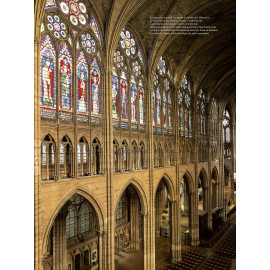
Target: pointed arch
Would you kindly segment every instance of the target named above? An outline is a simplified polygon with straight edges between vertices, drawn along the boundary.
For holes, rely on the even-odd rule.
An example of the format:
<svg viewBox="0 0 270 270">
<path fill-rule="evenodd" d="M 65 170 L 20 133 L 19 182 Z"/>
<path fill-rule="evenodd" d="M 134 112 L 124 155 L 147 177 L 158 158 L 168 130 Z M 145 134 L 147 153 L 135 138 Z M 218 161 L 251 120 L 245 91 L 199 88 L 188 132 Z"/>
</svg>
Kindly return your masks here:
<svg viewBox="0 0 270 270">
<path fill-rule="evenodd" d="M 87 188 L 83 187 L 77 187 L 72 190 L 67 194 L 64 197 L 53 211 L 51 214 L 47 224 L 43 238 L 42 245 L 42 254 L 46 253 L 49 238 L 51 229 L 52 229 L 53 224 L 57 216 L 61 210 L 73 195 L 77 194 L 83 197 L 88 201 L 95 211 L 98 220 L 99 230 L 102 231 L 105 229 L 105 221 L 104 216 L 105 218 L 105 212 L 104 207 L 97 197 L 92 191 Z"/>
<path fill-rule="evenodd" d="M 176 193 L 175 193 L 176 191 L 171 177 L 166 173 L 165 172 L 158 182 L 155 188 L 154 189 L 154 194 L 156 194 L 159 184 L 163 181 L 165 182 L 168 188 L 169 193 L 171 197 L 170 199 L 173 201 L 176 199 Z"/>
<path fill-rule="evenodd" d="M 118 203 L 120 200 L 120 199 L 129 185 L 131 185 L 136 191 L 139 197 L 141 205 L 141 210 L 143 213 L 147 213 L 148 211 L 148 203 L 149 205 L 147 198 L 146 193 L 144 189 L 136 178 L 132 178 L 127 182 L 118 194 L 115 199 L 114 214 L 115 215 Z"/>
</svg>

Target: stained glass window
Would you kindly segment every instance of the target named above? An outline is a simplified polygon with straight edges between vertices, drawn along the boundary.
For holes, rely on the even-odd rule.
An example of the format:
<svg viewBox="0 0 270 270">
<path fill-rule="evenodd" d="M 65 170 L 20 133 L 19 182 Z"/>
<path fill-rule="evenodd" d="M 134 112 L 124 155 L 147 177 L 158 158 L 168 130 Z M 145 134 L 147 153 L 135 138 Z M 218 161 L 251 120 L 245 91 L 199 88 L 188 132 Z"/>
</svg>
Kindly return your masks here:
<svg viewBox="0 0 270 270">
<path fill-rule="evenodd" d="M 59 106 L 60 118 L 64 120 L 71 120 L 72 118 L 72 64 L 72 59 L 70 50 L 67 45 L 66 43 L 62 43 L 59 50 Z"/>
<path fill-rule="evenodd" d="M 120 80 L 121 98 L 121 117 L 122 127 L 128 128 L 128 109 L 127 92 L 127 85 L 126 74 L 123 70 L 121 73 Z"/>
<path fill-rule="evenodd" d="M 92 122 L 96 123 L 100 123 L 101 112 L 100 107 L 100 70 L 99 65 L 96 58 L 94 57 L 91 62 L 91 107 L 91 112 Z"/>
<path fill-rule="evenodd" d="M 134 75 L 135 73 L 136 75 L 137 76 L 141 75 L 141 67 L 138 62 L 139 61 L 136 61 L 132 63 L 133 71 Z"/>
<path fill-rule="evenodd" d="M 118 68 L 123 68 L 125 66 L 124 62 L 124 58 L 119 50 L 118 50 L 114 52 L 114 62 Z"/>
<path fill-rule="evenodd" d="M 152 94 L 152 99 L 153 113 L 153 127 L 157 126 L 156 125 L 156 116 L 155 111 L 156 113 L 155 107 L 156 109 L 155 104 L 156 106 L 155 101 L 155 90 L 153 87 Z"/>
<path fill-rule="evenodd" d="M 77 60 L 77 117 L 78 121 L 87 122 L 88 120 L 88 71 L 88 67 L 86 58 L 83 52 L 82 51 L 78 53 Z"/>
<path fill-rule="evenodd" d="M 95 53 L 96 51 L 96 46 L 95 41 L 94 41 L 89 33 L 85 34 L 82 34 L 81 37 L 81 43 L 82 47 L 86 48 L 86 50 L 89 54 L 91 53 Z"/>
<path fill-rule="evenodd" d="M 77 215 L 75 210 L 73 206 L 71 205 L 69 205 L 68 210 L 68 214 L 66 220 L 66 238 L 68 239 L 73 237 L 77 235 L 77 224 L 76 219 L 77 221 Z"/>
<path fill-rule="evenodd" d="M 164 132 L 166 135 L 167 131 L 167 102 L 166 93 L 164 89 L 163 94 L 163 122 Z"/>
<path fill-rule="evenodd" d="M 53 33 L 56 38 L 65 38 L 67 35 L 67 28 L 64 22 L 63 21 L 59 16 L 50 14 L 51 15 L 47 15 L 47 28 Z"/>
<path fill-rule="evenodd" d="M 230 116 L 228 111 L 227 108 L 224 112 L 223 119 L 223 126 L 224 134 L 223 132 L 224 143 L 230 143 Z"/>
<path fill-rule="evenodd" d="M 122 195 L 122 197 L 121 197 L 117 206 L 115 220 L 116 218 L 116 222 L 118 222 L 125 218 L 125 211 L 124 213 L 125 207 L 125 198 L 124 196 L 126 195 Z"/>
<path fill-rule="evenodd" d="M 112 73 L 112 115 L 114 123 L 114 126 L 116 122 L 117 124 L 119 119 L 118 112 L 118 78 L 116 69 L 113 66 Z"/>
<path fill-rule="evenodd" d="M 178 93 L 178 113 L 179 123 L 178 123 L 181 136 L 192 137 L 192 124 L 191 103 L 191 87 L 186 75 L 185 75 L 181 83 L 180 89 Z"/>
<path fill-rule="evenodd" d="M 162 56 L 161 56 L 158 62 L 157 67 L 158 70 L 160 75 L 165 75 L 166 73 L 166 66 L 165 61 Z"/>
<path fill-rule="evenodd" d="M 136 46 L 135 41 L 132 34 L 127 30 L 125 29 L 123 29 L 120 34 L 121 38 L 120 42 L 121 46 L 125 51 L 125 52 L 128 57 L 132 57 L 135 56 L 136 52 Z"/>
<path fill-rule="evenodd" d="M 99 31 L 97 25 L 97 24 L 93 15 L 91 15 L 91 19 L 90 26 L 93 31 L 94 32 L 96 36 L 99 41 L 99 43 L 101 43 Z"/>
<path fill-rule="evenodd" d="M 201 88 L 198 94 L 197 101 L 197 106 L 198 124 L 198 137 L 204 138 L 206 135 L 206 130 L 205 123 L 206 125 L 205 108 L 205 95 L 203 90 Z"/>
<path fill-rule="evenodd" d="M 169 91 L 168 93 L 168 126 L 169 132 L 171 135 L 172 123 L 171 119 L 172 115 L 172 111 L 171 96 Z"/>
<path fill-rule="evenodd" d="M 49 9 L 49 8 L 57 6 L 56 5 L 55 0 L 47 0 L 46 4 L 45 9 Z"/>
<path fill-rule="evenodd" d="M 139 122 L 140 126 L 144 126 L 144 90 L 142 81 L 140 78 L 139 83 L 139 87 L 138 91 L 139 99 Z"/>
<path fill-rule="evenodd" d="M 81 207 L 79 213 L 79 230 L 80 234 L 85 234 L 89 232 L 90 232 L 91 228 L 91 220 L 93 219 L 92 215 L 92 211 L 88 203 L 86 202 L 84 202 Z"/>
<path fill-rule="evenodd" d="M 214 138 L 217 134 L 217 104 L 215 99 L 213 98 L 212 102 L 211 103 L 210 113 L 211 117 L 210 123 L 211 127 L 211 137 Z"/>
<path fill-rule="evenodd" d="M 140 48 L 138 51 L 138 55 L 140 60 L 143 65 L 144 63 L 142 55 Z"/>
<path fill-rule="evenodd" d="M 133 75 L 131 75 L 130 87 L 131 97 L 131 123 L 133 124 L 137 124 L 137 88 L 135 79 Z"/>
<path fill-rule="evenodd" d="M 85 4 L 78 0 L 73 1 L 71 0 L 60 1 L 60 7 L 63 13 L 67 15 L 69 17 L 70 21 L 74 26 L 78 26 L 81 27 L 86 25 L 87 24 L 88 16 Z"/>
<path fill-rule="evenodd" d="M 55 47 L 53 42 L 49 35 L 44 35 L 41 40 L 41 46 L 40 50 L 41 60 L 41 108 L 40 112 L 42 117 L 51 118 L 55 118 L 56 108 L 56 80 L 55 82 L 56 76 L 56 58 Z"/>
<path fill-rule="evenodd" d="M 156 94 L 156 98 L 157 106 L 156 104 L 157 108 L 156 106 L 157 111 L 156 112 L 157 126 L 157 130 L 160 134 L 161 130 L 160 131 L 161 122 L 161 112 L 160 114 L 161 106 L 161 99 L 159 87 L 157 87 Z"/>
<path fill-rule="evenodd" d="M 46 30 L 45 29 L 43 22 L 41 25 L 41 33 Z"/>
</svg>

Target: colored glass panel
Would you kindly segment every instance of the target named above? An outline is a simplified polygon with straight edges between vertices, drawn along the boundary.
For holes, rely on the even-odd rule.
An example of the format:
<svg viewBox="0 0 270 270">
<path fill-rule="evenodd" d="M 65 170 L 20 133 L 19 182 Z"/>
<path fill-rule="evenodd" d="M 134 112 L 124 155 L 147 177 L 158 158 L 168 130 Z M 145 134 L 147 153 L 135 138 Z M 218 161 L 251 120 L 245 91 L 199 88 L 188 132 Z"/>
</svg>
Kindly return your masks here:
<svg viewBox="0 0 270 270">
<path fill-rule="evenodd" d="M 72 112 L 72 60 L 71 53 L 66 43 L 62 43 L 59 50 L 59 101 L 60 99 L 59 106 L 59 110 L 63 112 Z M 71 118 L 66 115 L 63 114 L 60 118 L 67 119 Z"/>
<path fill-rule="evenodd" d="M 77 161 L 79 165 L 81 162 L 81 150 L 80 152 L 81 148 L 79 144 L 77 144 Z"/>
<path fill-rule="evenodd" d="M 136 124 L 137 124 L 137 89 L 135 79 L 133 75 L 132 74 L 130 83 L 131 95 L 131 123 Z"/>
<path fill-rule="evenodd" d="M 56 5 L 55 0 L 47 0 L 45 7 L 45 9 L 49 9 L 49 8 L 57 6 Z"/>
<path fill-rule="evenodd" d="M 157 125 L 156 124 L 156 120 L 155 109 L 155 91 L 153 87 L 152 94 L 152 99 L 153 113 L 153 126 Z"/>
<path fill-rule="evenodd" d="M 128 109 L 127 92 L 127 84 L 125 71 L 124 73 L 122 70 L 121 75 L 120 81 L 121 97 L 121 119 L 122 123 L 126 123 L 123 125 L 121 126 L 127 127 L 128 119 Z"/>
<path fill-rule="evenodd" d="M 118 68 L 123 68 L 124 66 L 124 59 L 121 53 L 120 54 L 120 50 L 119 52 L 118 50 L 114 52 L 114 62 Z"/>
<path fill-rule="evenodd" d="M 127 30 L 125 29 L 124 28 L 121 32 L 120 36 L 121 38 L 120 42 L 121 46 L 125 51 L 126 55 L 129 57 L 134 57 L 136 53 L 136 44 L 132 34 Z"/>
<path fill-rule="evenodd" d="M 81 27 L 86 25 L 88 17 L 88 16 L 85 4 L 78 0 L 73 0 L 75 1 L 70 0 L 60 1 L 60 7 L 63 13 L 69 16 L 70 22 L 75 26 Z"/>
<path fill-rule="evenodd" d="M 77 60 L 77 110 L 78 114 L 87 116 L 88 114 L 88 67 L 86 58 L 83 52 L 82 51 L 78 53 Z"/>
<path fill-rule="evenodd" d="M 112 116 L 114 120 L 119 120 L 118 113 L 118 77 L 116 71 L 116 70 L 113 66 L 112 79 Z"/>
<path fill-rule="evenodd" d="M 167 128 L 167 102 L 165 90 L 163 92 L 163 122 L 164 132 Z"/>
<path fill-rule="evenodd" d="M 140 116 L 139 117 L 140 125 L 144 125 L 144 104 L 143 106 L 144 99 L 144 91 L 142 83 L 142 80 L 139 80 L 139 87 L 138 91 L 139 99 L 139 112 Z"/>
<path fill-rule="evenodd" d="M 161 108 L 161 99 L 159 87 L 157 87 L 156 95 L 157 107 L 157 115 L 156 113 L 157 117 L 157 126 L 160 127 L 161 123 L 161 116 L 160 112 Z"/>
<path fill-rule="evenodd" d="M 100 69 L 96 58 L 94 57 L 91 62 L 91 116 L 94 117 L 100 118 L 101 114 L 100 107 Z"/>
<path fill-rule="evenodd" d="M 157 69 L 159 70 L 160 75 L 163 75 L 163 77 L 166 73 L 166 65 L 165 61 L 162 56 L 161 56 L 159 60 L 157 65 Z"/>
<path fill-rule="evenodd" d="M 94 32 L 96 36 L 99 41 L 99 43 L 101 43 L 99 31 L 97 25 L 97 24 L 93 15 L 91 15 L 91 19 L 90 26 L 93 31 Z"/>
<path fill-rule="evenodd" d="M 90 34 L 82 34 L 81 37 L 81 43 L 82 47 L 86 48 L 86 51 L 89 53 L 93 53 L 91 52 L 95 53 L 96 51 L 95 45 L 96 47 L 95 41 L 92 39 Z"/>
<path fill-rule="evenodd" d="M 51 118 L 55 118 L 56 102 L 56 80 L 55 82 L 56 76 L 56 69 L 55 71 L 56 63 L 56 57 L 55 48 L 54 44 L 49 36 L 50 35 L 44 35 L 41 40 L 41 46 L 40 50 L 41 60 L 41 117 Z"/>
<path fill-rule="evenodd" d="M 171 129 L 172 127 L 171 119 L 172 115 L 170 114 L 172 114 L 171 105 L 171 96 L 169 91 L 168 94 L 168 128 Z"/>
<path fill-rule="evenodd" d="M 67 34 L 67 28 L 65 24 L 60 18 L 59 16 L 50 14 L 52 15 L 50 15 L 47 16 L 47 28 L 52 32 L 53 32 L 55 37 L 58 38 L 66 38 Z"/>
</svg>

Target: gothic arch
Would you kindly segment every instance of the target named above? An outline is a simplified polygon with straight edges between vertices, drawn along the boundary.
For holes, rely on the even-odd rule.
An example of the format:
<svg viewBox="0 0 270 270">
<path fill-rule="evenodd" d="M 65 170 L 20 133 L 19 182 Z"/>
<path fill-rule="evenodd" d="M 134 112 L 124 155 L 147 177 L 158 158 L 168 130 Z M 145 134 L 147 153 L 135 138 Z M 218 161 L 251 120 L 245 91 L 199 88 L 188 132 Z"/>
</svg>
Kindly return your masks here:
<svg viewBox="0 0 270 270">
<path fill-rule="evenodd" d="M 200 174 L 202 174 L 203 186 L 205 188 L 209 187 L 209 181 L 207 173 L 204 167 L 203 166 L 200 170 L 199 174 L 198 175 L 199 178 Z"/>
<path fill-rule="evenodd" d="M 173 202 L 176 198 L 175 192 L 175 188 L 172 180 L 171 179 L 171 178 L 166 172 L 160 179 L 157 183 L 157 184 L 154 190 L 154 194 L 156 194 L 158 187 L 163 179 L 166 184 L 168 188 L 169 194 L 171 195 L 171 199 Z"/>
<path fill-rule="evenodd" d="M 87 188 L 83 187 L 79 187 L 75 188 L 65 196 L 64 197 L 53 212 L 46 227 L 43 239 L 42 250 L 42 254 L 44 254 L 45 253 L 48 242 L 49 235 L 54 222 L 57 216 L 61 210 L 71 197 L 76 194 L 80 195 L 86 199 L 91 205 L 95 211 L 98 220 L 99 230 L 103 231 L 105 226 L 105 222 L 104 218 L 105 216 L 104 207 L 101 202 L 97 199 L 97 197 L 92 191 Z"/>
<path fill-rule="evenodd" d="M 179 178 L 180 183 L 179 183 L 181 186 L 181 182 L 184 176 L 186 177 L 188 184 L 189 189 L 189 193 L 190 195 L 193 191 L 194 193 L 194 182 L 191 174 L 187 169 L 184 174 L 183 173 L 182 177 Z"/>
<path fill-rule="evenodd" d="M 136 191 L 140 200 L 141 205 L 142 209 L 142 212 L 146 213 L 147 211 L 148 213 L 148 203 L 146 193 L 144 189 L 139 182 L 139 181 L 134 178 L 133 178 L 126 183 L 119 194 L 120 195 L 116 195 L 115 202 L 116 202 L 114 208 L 114 215 L 115 215 L 118 203 L 123 194 L 129 185 L 131 185 Z"/>
</svg>

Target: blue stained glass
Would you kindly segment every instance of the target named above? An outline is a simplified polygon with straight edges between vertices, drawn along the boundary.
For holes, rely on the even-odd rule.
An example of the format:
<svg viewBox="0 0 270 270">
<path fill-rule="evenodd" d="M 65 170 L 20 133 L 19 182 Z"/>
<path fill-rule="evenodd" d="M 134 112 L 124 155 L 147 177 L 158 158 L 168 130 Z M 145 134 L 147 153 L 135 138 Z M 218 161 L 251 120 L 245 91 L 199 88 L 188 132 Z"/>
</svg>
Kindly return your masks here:
<svg viewBox="0 0 270 270">
<path fill-rule="evenodd" d="M 153 113 L 153 126 L 157 125 L 156 124 L 156 122 L 155 118 L 156 120 L 155 115 L 155 91 L 153 87 L 152 94 L 152 99 Z"/>
<path fill-rule="evenodd" d="M 137 124 L 137 93 L 136 84 L 134 76 L 131 76 L 131 86 L 130 84 L 131 90 L 131 123 L 136 124 Z"/>
<path fill-rule="evenodd" d="M 49 8 L 57 6 L 56 5 L 56 4 L 54 0 L 47 0 L 46 4 L 45 9 L 49 9 Z"/>
<path fill-rule="evenodd" d="M 56 103 L 55 97 L 56 87 L 56 81 L 55 83 L 56 75 L 55 67 L 56 65 L 56 55 L 55 48 L 54 44 L 49 36 L 50 35 L 44 35 L 41 40 L 41 46 L 40 50 L 41 58 L 41 109 L 41 115 L 48 118 L 52 118 L 55 117 Z"/>
<path fill-rule="evenodd" d="M 101 43 L 99 31 L 97 25 L 97 24 L 93 15 L 91 13 L 91 21 L 90 26 L 95 34 L 99 41 L 99 43 Z"/>
<path fill-rule="evenodd" d="M 92 118 L 95 117 L 100 118 L 101 114 L 100 107 L 100 72 L 99 65 L 96 58 L 94 57 L 91 62 L 91 73 L 90 71 L 91 77 L 91 114 Z"/>
<path fill-rule="evenodd" d="M 161 123 L 161 116 L 160 112 L 161 108 L 161 99 L 159 87 L 157 87 L 156 95 L 157 107 L 157 114 L 156 112 L 157 118 L 157 126 L 160 127 Z"/>
<path fill-rule="evenodd" d="M 114 69 L 113 67 L 112 85 L 112 113 L 113 119 L 117 121 L 119 120 L 118 111 L 118 78 L 115 67 Z"/>
<path fill-rule="evenodd" d="M 164 90 L 163 93 L 163 126 L 165 131 L 167 128 L 167 105 L 166 94 Z"/>
</svg>

